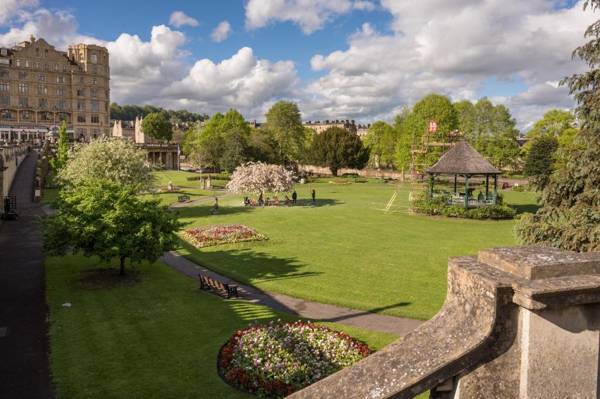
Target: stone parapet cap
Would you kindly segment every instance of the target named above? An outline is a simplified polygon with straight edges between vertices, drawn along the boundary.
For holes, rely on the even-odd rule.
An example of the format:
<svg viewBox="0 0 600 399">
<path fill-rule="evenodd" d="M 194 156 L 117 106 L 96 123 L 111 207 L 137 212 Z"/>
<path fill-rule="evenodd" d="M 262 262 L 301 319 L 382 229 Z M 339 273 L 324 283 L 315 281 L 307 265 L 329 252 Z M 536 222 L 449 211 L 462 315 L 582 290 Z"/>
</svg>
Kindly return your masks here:
<svg viewBox="0 0 600 399">
<path fill-rule="evenodd" d="M 545 279 L 555 277 L 561 277 L 594 274 L 600 274 L 600 253 L 578 253 L 570 251 L 565 251 L 550 247 L 534 246 L 523 246 L 508 248 L 496 248 L 480 251 L 478 257 L 479 261 L 522 278 L 529 280 Z"/>
</svg>

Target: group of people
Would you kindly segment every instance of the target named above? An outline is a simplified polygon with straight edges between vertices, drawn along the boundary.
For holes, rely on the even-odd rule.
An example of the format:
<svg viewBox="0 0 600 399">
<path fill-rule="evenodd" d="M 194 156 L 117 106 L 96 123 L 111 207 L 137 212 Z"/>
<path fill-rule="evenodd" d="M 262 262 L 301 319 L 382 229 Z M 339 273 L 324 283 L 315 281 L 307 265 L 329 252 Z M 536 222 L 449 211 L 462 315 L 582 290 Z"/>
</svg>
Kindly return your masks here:
<svg viewBox="0 0 600 399">
<path fill-rule="evenodd" d="M 291 199 L 286 193 L 283 200 L 280 200 L 276 195 L 272 198 L 268 197 L 264 198 L 262 192 L 259 196 L 258 200 L 256 202 L 248 197 L 244 197 L 244 206 L 277 206 L 284 205 L 288 206 L 297 204 L 298 196 L 297 192 L 294 190 L 291 195 Z M 316 204 L 316 192 L 313 188 L 311 192 L 312 201 L 313 205 Z"/>
</svg>

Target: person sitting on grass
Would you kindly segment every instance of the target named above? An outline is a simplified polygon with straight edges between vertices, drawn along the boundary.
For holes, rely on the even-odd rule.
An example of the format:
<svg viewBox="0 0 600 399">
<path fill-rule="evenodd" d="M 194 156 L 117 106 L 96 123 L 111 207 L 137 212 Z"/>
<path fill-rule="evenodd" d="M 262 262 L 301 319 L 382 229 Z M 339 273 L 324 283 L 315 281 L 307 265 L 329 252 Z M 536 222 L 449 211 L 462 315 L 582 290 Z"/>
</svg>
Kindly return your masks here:
<svg viewBox="0 0 600 399">
<path fill-rule="evenodd" d="M 278 197 L 279 196 L 275 196 L 273 199 L 273 205 L 275 206 L 279 206 L 280 204 Z"/>
<path fill-rule="evenodd" d="M 244 198 L 244 206 L 250 206 L 251 204 L 250 200 L 247 196 L 245 197 Z"/>
</svg>

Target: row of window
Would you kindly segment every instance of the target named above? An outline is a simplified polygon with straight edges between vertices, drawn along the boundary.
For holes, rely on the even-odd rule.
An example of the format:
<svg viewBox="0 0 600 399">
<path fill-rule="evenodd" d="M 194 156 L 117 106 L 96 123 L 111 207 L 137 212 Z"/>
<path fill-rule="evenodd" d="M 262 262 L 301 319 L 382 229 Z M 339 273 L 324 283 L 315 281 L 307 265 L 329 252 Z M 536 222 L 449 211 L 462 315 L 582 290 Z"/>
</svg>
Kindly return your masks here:
<svg viewBox="0 0 600 399">
<path fill-rule="evenodd" d="M 16 111 L 8 110 L 2 110 L 0 113 L 0 119 L 13 120 L 17 119 Z M 25 121 L 31 121 L 35 120 L 35 116 L 33 111 L 25 110 L 20 112 L 20 120 Z M 43 121 L 50 121 L 54 120 L 54 116 L 52 112 L 39 112 L 38 116 L 38 120 Z M 60 121 L 65 120 L 70 121 L 69 114 L 65 113 L 57 113 L 57 117 Z M 90 119 L 90 123 L 95 124 L 100 124 L 100 119 L 99 115 L 92 115 Z M 80 115 L 80 113 L 77 117 L 77 123 L 87 123 L 85 115 Z"/>
<path fill-rule="evenodd" d="M 67 75 L 56 75 L 56 83 L 63 84 L 67 82 Z M 27 80 L 29 75 L 27 71 L 18 71 L 18 78 L 21 80 Z M 9 71 L 5 69 L 0 69 L 0 78 L 4 78 L 9 79 Z M 37 74 L 37 80 L 41 82 L 46 82 L 48 77 L 44 74 Z M 94 77 L 89 81 L 93 85 L 98 85 L 98 79 Z M 85 76 L 79 76 L 79 84 L 85 84 Z"/>
<path fill-rule="evenodd" d="M 29 94 L 29 85 L 25 83 L 18 83 L 18 92 L 21 94 Z M 37 85 L 37 95 L 47 95 L 49 91 L 47 86 L 43 85 Z M 10 92 L 10 84 L 6 82 L 0 82 L 0 92 Z M 65 88 L 61 86 L 62 87 L 57 87 L 55 92 L 57 96 L 65 96 Z M 89 92 L 91 97 L 97 97 L 100 92 L 98 88 L 90 88 Z M 81 97 L 86 95 L 86 88 L 76 88 L 76 95 Z M 108 97 L 108 90 L 104 90 L 105 97 Z"/>
<path fill-rule="evenodd" d="M 15 59 L 15 67 L 31 68 L 40 70 L 53 71 L 57 72 L 60 71 L 65 72 L 69 71 L 69 66 L 67 63 L 60 65 L 57 63 L 50 64 L 46 63 L 42 64 L 38 61 L 31 61 L 27 59 Z M 99 71 L 102 73 L 104 69 L 102 67 L 98 68 L 97 59 L 93 60 L 95 55 L 93 55 L 91 60 L 92 64 L 89 70 L 93 73 L 97 75 Z"/>
<path fill-rule="evenodd" d="M 90 101 L 90 110 L 93 112 L 99 112 L 102 105 L 104 112 L 108 112 L 108 102 Z M 19 95 L 17 104 L 19 107 L 26 108 L 34 105 L 30 101 L 29 97 Z M 55 103 L 55 108 L 61 110 L 69 110 L 69 100 L 59 99 Z M 0 106 L 5 107 L 10 107 L 10 96 L 0 95 Z M 49 109 L 49 103 L 47 98 L 39 98 L 37 106 L 42 109 Z M 86 101 L 77 101 L 77 111 L 81 112 L 86 111 Z"/>
</svg>

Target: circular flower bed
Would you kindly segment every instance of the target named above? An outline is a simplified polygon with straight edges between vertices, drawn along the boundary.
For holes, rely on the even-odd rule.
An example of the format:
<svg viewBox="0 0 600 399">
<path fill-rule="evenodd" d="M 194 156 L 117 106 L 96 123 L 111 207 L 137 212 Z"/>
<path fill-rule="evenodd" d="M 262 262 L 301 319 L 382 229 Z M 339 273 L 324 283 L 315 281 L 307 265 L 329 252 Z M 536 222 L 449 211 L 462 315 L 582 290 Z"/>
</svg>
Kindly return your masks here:
<svg viewBox="0 0 600 399">
<path fill-rule="evenodd" d="M 212 225 L 189 229 L 184 231 L 182 235 L 195 246 L 200 248 L 222 244 L 235 243 L 248 241 L 265 240 L 268 238 L 255 230 L 247 226 L 239 224 L 234 225 Z"/>
<path fill-rule="evenodd" d="M 343 333 L 308 322 L 299 321 L 292 323 L 271 323 L 267 325 L 256 325 L 237 331 L 220 350 L 218 364 L 219 374 L 230 384 L 242 390 L 264 397 L 284 397 L 368 356 L 371 352 L 367 345 Z"/>
</svg>

